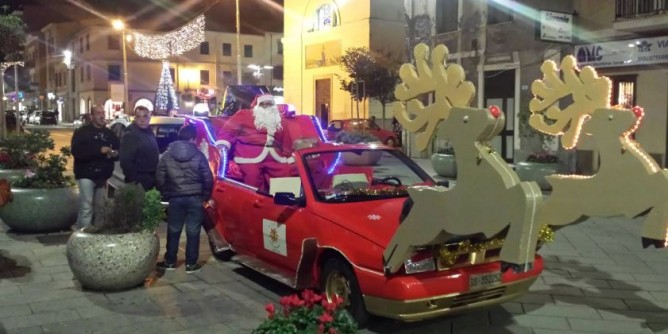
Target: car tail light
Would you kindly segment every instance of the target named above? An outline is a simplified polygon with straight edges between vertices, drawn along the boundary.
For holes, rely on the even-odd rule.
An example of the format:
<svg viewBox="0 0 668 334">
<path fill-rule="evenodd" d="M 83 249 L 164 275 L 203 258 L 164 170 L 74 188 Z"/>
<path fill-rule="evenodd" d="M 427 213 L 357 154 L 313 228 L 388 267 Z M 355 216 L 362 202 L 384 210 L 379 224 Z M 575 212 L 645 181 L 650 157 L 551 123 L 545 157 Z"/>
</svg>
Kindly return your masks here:
<svg viewBox="0 0 668 334">
<path fill-rule="evenodd" d="M 417 254 L 409 259 L 405 261 L 404 266 L 406 274 L 412 274 L 431 271 L 436 271 L 436 266 L 434 257 L 431 251 L 422 251 Z"/>
</svg>

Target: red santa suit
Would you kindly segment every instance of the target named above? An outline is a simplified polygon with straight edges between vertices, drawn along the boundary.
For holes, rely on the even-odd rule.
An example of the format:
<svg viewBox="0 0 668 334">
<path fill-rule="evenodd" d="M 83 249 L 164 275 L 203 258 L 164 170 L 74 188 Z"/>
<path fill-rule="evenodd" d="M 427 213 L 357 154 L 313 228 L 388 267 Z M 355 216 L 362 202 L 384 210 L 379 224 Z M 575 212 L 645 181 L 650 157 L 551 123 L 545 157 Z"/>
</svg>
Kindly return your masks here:
<svg viewBox="0 0 668 334">
<path fill-rule="evenodd" d="M 234 114 L 224 125 L 222 130 L 218 135 L 217 145 L 223 145 L 233 154 L 229 155 L 239 167 L 243 176 L 244 183 L 259 188 L 266 188 L 271 177 L 284 177 L 290 174 L 289 164 L 294 163 L 294 158 L 283 149 L 286 137 L 284 133 L 285 122 L 274 105 L 273 107 L 278 116 L 274 115 L 266 116 L 270 121 L 269 125 L 257 121 L 256 116 L 260 112 L 257 105 L 254 109 L 243 109 Z M 269 99 L 273 102 L 273 97 L 260 96 L 257 100 L 258 104 Z"/>
</svg>

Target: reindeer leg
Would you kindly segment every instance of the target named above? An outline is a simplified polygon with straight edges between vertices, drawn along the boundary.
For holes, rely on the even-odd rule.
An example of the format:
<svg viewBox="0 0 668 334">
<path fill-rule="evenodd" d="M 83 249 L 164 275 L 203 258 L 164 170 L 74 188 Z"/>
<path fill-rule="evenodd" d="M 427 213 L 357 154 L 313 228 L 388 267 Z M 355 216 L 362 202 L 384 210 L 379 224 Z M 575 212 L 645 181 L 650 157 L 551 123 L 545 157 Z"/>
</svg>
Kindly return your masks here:
<svg viewBox="0 0 668 334">
<path fill-rule="evenodd" d="M 542 194 L 536 183 L 530 182 L 522 182 L 512 188 L 513 196 L 509 196 L 509 206 L 511 211 L 510 220 L 510 226 L 500 254 L 502 272 L 511 269 L 520 273 L 528 271 L 532 269 L 534 260 L 539 229 L 538 221 L 536 215 L 539 207 L 542 202 Z M 516 203 L 522 203 L 518 207 Z"/>
<path fill-rule="evenodd" d="M 383 264 L 384 270 L 386 275 L 398 271 L 403 264 L 405 259 L 411 256 L 414 251 L 413 246 L 405 241 L 396 239 L 402 239 L 400 237 L 399 231 L 397 231 L 389 244 L 386 248 L 383 254 Z"/>
<path fill-rule="evenodd" d="M 657 248 L 664 248 L 668 246 L 668 202 L 662 201 L 660 206 L 655 206 L 650 212 L 643 223 L 641 234 L 642 234 L 642 244 L 643 248 L 647 248 L 652 245 Z"/>
</svg>

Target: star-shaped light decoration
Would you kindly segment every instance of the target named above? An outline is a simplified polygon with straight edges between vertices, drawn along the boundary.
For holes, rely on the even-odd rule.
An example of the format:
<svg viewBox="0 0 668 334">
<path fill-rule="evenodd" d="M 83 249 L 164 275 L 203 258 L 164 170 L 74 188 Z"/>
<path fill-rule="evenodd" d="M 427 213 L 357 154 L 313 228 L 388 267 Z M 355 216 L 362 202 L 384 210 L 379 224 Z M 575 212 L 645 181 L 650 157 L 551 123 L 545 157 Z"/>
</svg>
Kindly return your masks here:
<svg viewBox="0 0 668 334">
<path fill-rule="evenodd" d="M 377 214 L 371 214 L 366 217 L 370 220 L 377 221 L 381 219 L 381 216 Z"/>
</svg>

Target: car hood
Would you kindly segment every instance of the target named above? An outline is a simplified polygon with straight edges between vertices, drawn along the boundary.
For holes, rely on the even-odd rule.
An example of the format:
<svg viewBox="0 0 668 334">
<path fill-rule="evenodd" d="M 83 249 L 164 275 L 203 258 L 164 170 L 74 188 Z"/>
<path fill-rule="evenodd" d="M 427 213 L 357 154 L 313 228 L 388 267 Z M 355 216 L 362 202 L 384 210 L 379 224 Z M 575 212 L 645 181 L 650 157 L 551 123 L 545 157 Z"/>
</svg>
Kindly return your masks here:
<svg viewBox="0 0 668 334">
<path fill-rule="evenodd" d="M 348 203 L 322 203 L 314 213 L 319 216 L 343 227 L 363 237 L 376 244 L 383 249 L 388 245 L 396 230 L 399 224 L 400 215 L 403 203 L 409 197 L 390 199 Z"/>
</svg>

